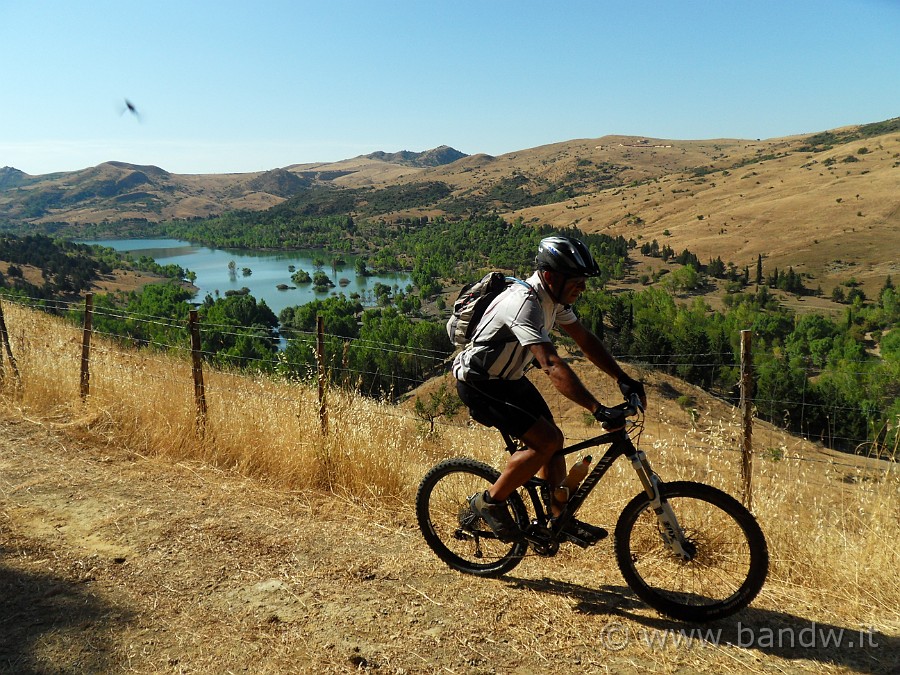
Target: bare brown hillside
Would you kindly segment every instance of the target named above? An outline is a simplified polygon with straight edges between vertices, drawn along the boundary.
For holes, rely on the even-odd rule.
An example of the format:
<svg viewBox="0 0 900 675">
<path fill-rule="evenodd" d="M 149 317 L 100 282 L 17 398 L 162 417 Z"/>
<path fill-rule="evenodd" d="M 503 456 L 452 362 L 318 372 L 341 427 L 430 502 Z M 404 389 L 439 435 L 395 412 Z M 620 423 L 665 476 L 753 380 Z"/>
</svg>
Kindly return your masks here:
<svg viewBox="0 0 900 675">
<path fill-rule="evenodd" d="M 698 176 L 688 173 L 674 173 L 638 186 L 613 189 L 551 205 L 526 209 L 514 213 L 525 220 L 561 226 L 575 225 L 589 232 L 601 232 L 646 241 L 656 239 L 678 251 L 688 247 L 704 261 L 717 256 L 740 265 L 754 265 L 758 253 L 763 255 L 768 268 L 793 266 L 795 271 L 811 273 L 827 290 L 837 281 L 851 277 L 880 286 L 886 275 L 900 272 L 895 252 L 900 249 L 900 133 L 857 141 L 817 154 L 794 152 L 738 168 L 720 169 Z M 640 156 L 662 154 L 673 150 L 620 145 L 608 148 L 624 161 L 636 161 Z M 736 150 L 722 144 L 716 160 L 718 166 L 732 166 L 751 145 Z M 767 153 L 780 150 L 778 144 L 756 144 L 756 153 L 764 146 Z"/>
<path fill-rule="evenodd" d="M 82 171 L 31 177 L 9 168 L 0 170 L 0 220 L 41 223 L 92 223 L 130 219 L 161 220 L 214 215 L 229 210 L 264 210 L 306 190 L 379 189 L 424 182 L 445 183 L 452 192 L 446 199 L 406 210 L 374 214 L 388 220 L 412 216 L 438 216 L 464 208 L 493 210 L 509 220 L 602 232 L 636 239 L 639 243 L 656 239 L 678 251 L 688 248 L 704 261 L 717 256 L 741 266 L 753 264 L 763 254 L 767 269 L 791 267 L 812 277 L 805 285 L 827 292 L 854 276 L 870 296 L 877 292 L 887 275 L 900 272 L 894 251 L 900 249 L 900 138 L 896 119 L 880 123 L 776 139 L 673 140 L 623 136 L 571 140 L 496 156 L 478 154 L 430 167 L 427 158 L 459 156 L 458 152 L 376 153 L 332 163 L 300 164 L 253 174 L 177 175 L 156 167 L 109 162 Z"/>
</svg>

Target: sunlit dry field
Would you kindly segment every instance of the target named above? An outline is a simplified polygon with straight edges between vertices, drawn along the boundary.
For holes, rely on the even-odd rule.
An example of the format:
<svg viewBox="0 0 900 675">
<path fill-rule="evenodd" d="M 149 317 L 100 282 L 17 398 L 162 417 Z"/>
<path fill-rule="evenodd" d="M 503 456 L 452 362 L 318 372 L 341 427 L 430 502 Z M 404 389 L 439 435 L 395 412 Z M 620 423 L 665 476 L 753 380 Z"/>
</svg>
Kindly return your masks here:
<svg viewBox="0 0 900 675">
<path fill-rule="evenodd" d="M 81 329 L 50 316 L 4 302 L 3 308 L 20 377 L 18 385 L 5 359 L 2 405 L 10 429 L 40 428 L 89 456 L 119 457 L 96 474 L 112 484 L 121 462 L 121 481 L 134 480 L 132 462 L 144 462 L 149 476 L 191 468 L 197 499 L 183 485 L 170 497 L 192 518 L 200 503 L 236 521 L 281 523 L 302 505 L 306 527 L 322 526 L 315 535 L 298 532 L 262 553 L 283 558 L 270 575 L 309 605 L 292 605 L 305 619 L 282 612 L 277 636 L 267 627 L 266 637 L 231 634 L 199 614 L 189 658 L 180 661 L 186 670 L 249 665 L 234 644 L 256 638 L 253 661 L 262 671 L 325 670 L 382 666 L 382 671 L 515 672 L 563 662 L 573 672 L 645 670 L 715 672 L 744 668 L 757 672 L 890 672 L 900 657 L 900 483 L 895 465 L 827 451 L 757 421 L 754 430 L 753 509 L 767 537 L 772 561 L 769 581 L 752 606 L 722 626 L 732 644 L 691 650 L 677 646 L 651 647 L 637 636 L 681 627 L 654 614 L 625 590 L 609 546 L 566 550 L 553 559 L 526 558 L 506 582 L 469 578 L 449 571 L 428 551 L 416 528 L 412 507 L 418 481 L 429 467 L 444 457 L 471 456 L 500 467 L 505 460 L 496 433 L 459 418 L 438 423 L 436 435 L 428 435 L 407 404 L 393 405 L 335 389 L 326 392 L 327 432 L 323 434 L 316 385 L 204 370 L 208 415 L 199 434 L 189 355 L 131 350 L 95 337 L 92 348 L 90 394 L 84 402 L 79 395 Z M 690 386 L 652 373 L 639 373 L 649 382 L 650 403 L 640 444 L 664 479 L 702 480 L 741 497 L 738 413 Z M 640 490 L 628 463 L 617 464 L 586 505 L 585 518 L 611 528 L 622 506 Z M 863 651 L 845 644 L 827 649 L 765 644 L 766 630 L 800 630 L 813 624 L 869 637 L 881 646 Z M 213 562 L 228 565 L 224 549 L 206 547 L 172 563 L 172 574 L 188 575 L 199 585 Z M 16 508 L 38 508 L 11 478 L 0 491 L 14 536 L 29 537 Z M 569 404 L 547 392 L 554 412 L 570 439 L 588 438 L 595 432 Z M 144 529 L 144 558 L 170 538 L 187 546 L 185 532 L 206 522 L 199 512 L 175 534 L 152 522 Z M 392 592 L 373 585 L 390 582 L 400 589 L 368 618 L 347 619 L 344 610 Z M 576 364 L 586 381 L 609 402 L 615 401 L 614 386 Z M 146 658 L 129 661 L 133 670 L 152 672 L 163 657 L 150 648 Z M 365 580 L 345 606 L 323 610 L 330 600 Z M 159 489 L 148 487 L 141 509 L 156 514 Z M 318 543 L 317 563 L 301 558 L 307 536 Z M 673 391 L 690 394 L 697 403 L 688 411 L 673 398 Z M 631 639 L 618 649 L 609 642 L 612 628 Z M 741 644 L 741 628 L 752 628 L 757 644 Z M 173 605 L 168 616 L 174 625 L 186 620 Z M 371 634 L 382 623 L 387 633 L 378 641 Z M 330 619 L 342 637 L 327 638 Z M 17 466 L 4 465 L 5 475 L 16 475 Z M 390 604 L 404 597 L 406 612 Z M 140 578 L 129 578 L 141 595 Z M 87 524 L 100 516 L 85 513 Z"/>
</svg>

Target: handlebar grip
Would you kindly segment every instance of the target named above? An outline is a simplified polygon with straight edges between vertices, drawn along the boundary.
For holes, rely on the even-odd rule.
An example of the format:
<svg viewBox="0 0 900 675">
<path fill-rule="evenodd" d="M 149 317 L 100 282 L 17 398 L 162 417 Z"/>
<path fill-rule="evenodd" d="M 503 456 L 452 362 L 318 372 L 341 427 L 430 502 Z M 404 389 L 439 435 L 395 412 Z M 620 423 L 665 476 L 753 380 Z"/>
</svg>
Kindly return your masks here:
<svg viewBox="0 0 900 675">
<path fill-rule="evenodd" d="M 631 410 L 631 414 L 637 414 L 637 412 L 641 412 L 645 411 L 640 398 L 637 393 L 632 393 L 628 400 L 628 405 Z"/>
</svg>

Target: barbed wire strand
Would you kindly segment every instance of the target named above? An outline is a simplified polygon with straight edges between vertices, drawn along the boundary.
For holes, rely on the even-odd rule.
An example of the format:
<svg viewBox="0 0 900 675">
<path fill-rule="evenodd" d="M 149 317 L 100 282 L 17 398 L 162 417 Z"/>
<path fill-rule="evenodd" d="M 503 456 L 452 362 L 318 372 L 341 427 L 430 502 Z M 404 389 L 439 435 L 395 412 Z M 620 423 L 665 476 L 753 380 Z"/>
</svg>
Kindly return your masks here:
<svg viewBox="0 0 900 675">
<path fill-rule="evenodd" d="M 423 351 L 441 355 L 445 361 L 453 353 L 424 349 L 412 352 L 407 345 L 398 345 L 354 338 L 351 343 L 350 348 L 376 351 L 433 360 L 438 359 L 419 352 Z M 202 355 L 213 361 L 253 363 L 269 368 L 287 367 L 302 370 L 310 370 L 311 364 L 304 362 L 296 362 L 277 357 L 271 359 L 221 354 L 203 351 Z M 168 328 L 184 328 L 185 324 L 167 318 L 121 310 L 113 311 L 100 308 L 101 314 L 115 318 L 139 321 Z M 149 345 L 159 349 L 186 352 L 191 350 L 186 345 L 167 343 L 104 331 L 94 331 L 97 335 L 114 341 L 127 342 Z M 838 411 L 854 411 L 866 414 L 867 408 L 826 404 L 819 404 L 803 401 L 786 401 L 756 398 L 754 404 L 781 404 Z M 232 329 L 221 334 L 237 337 L 258 334 L 259 330 L 231 324 L 201 324 L 201 331 L 213 326 Z M 331 369 L 345 376 L 385 376 L 382 372 L 342 368 Z M 697 368 L 708 367 L 722 367 L 722 363 L 698 363 L 691 361 L 676 363 L 669 362 L 665 364 L 652 364 L 647 361 L 647 365 L 683 365 Z M 871 439 L 857 439 L 827 434 L 821 434 L 829 439 L 860 443 L 868 443 Z M 419 384 L 425 383 L 424 379 L 393 375 L 390 380 Z M 639 355 L 642 359 L 662 357 L 668 358 L 690 356 L 690 353 L 665 355 Z M 60 306 L 74 306 L 80 303 L 61 301 L 46 301 Z M 326 334 L 330 338 L 347 341 L 347 336 Z M 31 309 L 29 303 L 12 301 L 12 304 Z M 709 351 L 692 355 L 710 356 Z M 809 371 L 821 372 L 821 369 L 810 367 Z M 893 399 L 884 396 L 883 403 Z M 44 299 L 28 298 L 44 303 Z M 729 352 L 723 352 L 719 354 L 734 356 Z M 9 296 L 0 296 L 9 302 Z M 305 336 L 314 334 L 301 331 Z M 640 365 L 642 361 L 637 361 L 634 365 Z M 374 348 L 366 345 L 379 345 Z"/>
<path fill-rule="evenodd" d="M 707 352 L 684 352 L 648 354 L 614 353 L 614 357 L 628 360 L 632 365 L 655 366 L 730 367 L 738 368 L 740 364 L 734 361 L 725 362 L 698 363 L 693 360 L 682 360 L 674 361 L 675 358 L 704 357 L 718 356 L 736 358 L 734 352 Z M 94 313 L 110 312 L 106 315 L 117 318 L 130 319 L 176 328 L 184 328 L 187 322 L 179 322 L 170 318 L 121 310 L 115 313 L 107 308 L 94 306 Z M 357 337 L 350 337 L 326 332 L 325 337 L 341 340 L 350 340 L 362 344 L 376 344 L 381 349 L 391 348 L 400 353 L 415 355 L 419 352 L 409 352 L 409 345 L 380 342 Z M 259 328 L 239 325 L 201 321 L 200 327 L 201 333 L 211 328 L 228 329 L 223 334 L 234 336 L 245 336 Z M 315 337 L 317 332 L 282 327 L 278 333 L 294 333 Z M 453 350 L 436 350 L 422 347 L 416 350 L 449 356 L 453 354 Z M 821 374 L 826 371 L 820 367 L 809 366 L 804 372 Z M 873 360 L 857 359 L 843 361 L 849 363 L 873 364 Z M 74 305 L 83 303 L 60 301 L 52 301 L 67 305 Z M 25 296 L 36 302 L 51 302 L 43 299 Z M 0 299 L 7 300 L 16 296 L 5 296 L 0 293 Z M 849 374 L 866 375 L 866 371 L 857 371 Z M 662 363 L 649 359 L 666 359 Z M 14 303 L 29 308 L 27 303 Z"/>
</svg>

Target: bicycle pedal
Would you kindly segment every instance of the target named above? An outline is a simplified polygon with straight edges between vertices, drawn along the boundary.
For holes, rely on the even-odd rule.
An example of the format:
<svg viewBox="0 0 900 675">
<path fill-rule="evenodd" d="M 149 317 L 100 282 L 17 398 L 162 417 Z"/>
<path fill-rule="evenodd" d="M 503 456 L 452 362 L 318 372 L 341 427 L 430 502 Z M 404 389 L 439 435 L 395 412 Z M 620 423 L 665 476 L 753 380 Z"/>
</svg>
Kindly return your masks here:
<svg viewBox="0 0 900 675">
<path fill-rule="evenodd" d="M 533 522 L 525 531 L 525 536 L 530 542 L 540 544 L 548 544 L 552 541 L 552 537 L 549 531 L 545 528 Z"/>
<path fill-rule="evenodd" d="M 566 533 L 564 536 L 564 540 L 570 543 L 572 543 L 584 549 L 586 549 L 596 544 L 599 539 L 595 540 L 586 540 L 574 535 Z"/>
<path fill-rule="evenodd" d="M 584 549 L 594 545 L 608 536 L 607 530 L 598 526 L 587 525 L 586 523 L 572 523 L 561 533 L 566 541 L 577 545 Z"/>
</svg>

